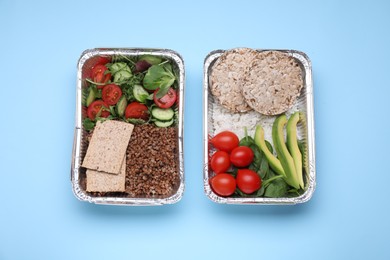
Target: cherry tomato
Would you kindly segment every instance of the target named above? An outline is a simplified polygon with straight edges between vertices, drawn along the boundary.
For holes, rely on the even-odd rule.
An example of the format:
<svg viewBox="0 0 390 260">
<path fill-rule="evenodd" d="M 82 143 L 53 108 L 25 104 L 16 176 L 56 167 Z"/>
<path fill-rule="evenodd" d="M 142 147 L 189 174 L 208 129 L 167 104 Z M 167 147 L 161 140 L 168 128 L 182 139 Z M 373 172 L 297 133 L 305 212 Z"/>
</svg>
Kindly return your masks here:
<svg viewBox="0 0 390 260">
<path fill-rule="evenodd" d="M 125 112 L 125 116 L 126 118 L 130 118 L 139 119 L 148 120 L 149 116 L 149 114 L 147 106 L 138 102 L 131 102 L 126 108 Z"/>
<path fill-rule="evenodd" d="M 111 74 L 105 72 L 109 69 L 104 65 L 98 64 L 99 65 L 95 65 L 92 69 L 92 81 L 93 81 L 97 83 L 106 83 L 110 80 L 111 76 Z M 96 86 L 99 88 L 103 88 L 103 86 L 101 85 Z"/>
<path fill-rule="evenodd" d="M 219 195 L 220 196 L 226 197 L 231 195 L 235 192 L 236 188 L 236 182 L 235 178 L 231 175 L 226 173 L 220 173 L 212 178 L 210 181 L 211 187 L 215 193 Z"/>
<path fill-rule="evenodd" d="M 88 117 L 92 120 L 96 120 L 95 119 L 99 112 L 100 112 L 100 117 L 107 117 L 111 114 L 110 113 L 108 110 L 109 107 L 104 101 L 100 100 L 96 100 L 90 104 L 87 109 L 87 113 Z"/>
<path fill-rule="evenodd" d="M 211 158 L 210 165 L 211 163 L 211 168 L 216 174 L 220 173 L 225 172 L 229 169 L 231 164 L 230 162 L 229 155 L 227 152 L 221 151 L 216 151 Z"/>
<path fill-rule="evenodd" d="M 221 132 L 212 138 L 210 141 L 214 147 L 218 149 L 219 150 L 228 152 L 228 153 L 238 146 L 239 142 L 238 136 L 229 131 L 224 131 L 222 132 Z"/>
<path fill-rule="evenodd" d="M 254 156 L 252 149 L 246 146 L 239 146 L 235 148 L 234 148 L 231 153 L 230 156 L 230 160 L 234 166 L 239 167 L 244 167 L 248 166 L 252 163 Z"/>
<path fill-rule="evenodd" d="M 94 66 L 100 65 L 104 65 L 110 62 L 111 60 L 111 58 L 100 56 L 95 56 L 87 60 L 83 67 L 82 72 L 82 77 L 83 79 L 88 78 L 93 78 L 92 75 L 92 70 Z"/>
<path fill-rule="evenodd" d="M 173 88 L 169 88 L 167 94 L 160 98 L 157 98 L 156 95 L 159 90 L 160 89 L 156 89 L 154 92 L 153 98 L 156 105 L 161 108 L 168 108 L 172 106 L 175 102 L 177 98 L 177 96 L 176 92 Z"/>
<path fill-rule="evenodd" d="M 251 170 L 247 169 L 239 169 L 236 177 L 237 183 L 238 188 L 244 193 L 247 194 L 251 194 L 260 189 L 261 187 L 262 181 L 259 175 L 255 172 Z"/>
<path fill-rule="evenodd" d="M 102 98 L 104 102 L 109 105 L 115 105 L 119 100 L 122 95 L 122 93 L 121 89 L 118 85 L 114 84 L 110 84 L 105 86 L 104 85 L 102 92 Z"/>
</svg>

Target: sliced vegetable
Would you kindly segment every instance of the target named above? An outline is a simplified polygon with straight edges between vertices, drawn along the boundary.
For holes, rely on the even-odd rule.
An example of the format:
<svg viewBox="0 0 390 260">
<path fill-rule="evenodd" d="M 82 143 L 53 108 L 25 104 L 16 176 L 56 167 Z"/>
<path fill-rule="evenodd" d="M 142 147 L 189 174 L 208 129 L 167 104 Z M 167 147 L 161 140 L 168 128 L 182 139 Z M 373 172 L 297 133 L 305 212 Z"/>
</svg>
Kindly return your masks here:
<svg viewBox="0 0 390 260">
<path fill-rule="evenodd" d="M 275 119 L 275 121 L 273 125 L 272 132 L 273 141 L 277 155 L 284 170 L 285 174 L 285 179 L 288 184 L 294 188 L 299 189 L 299 180 L 298 182 L 294 161 L 287 148 L 285 143 L 283 130 L 284 126 L 287 122 L 287 118 L 284 114 Z"/>
<path fill-rule="evenodd" d="M 300 120 L 300 112 L 295 112 L 289 119 L 287 123 L 286 131 L 287 133 L 287 144 L 288 150 L 290 153 L 293 159 L 295 167 L 295 172 L 296 176 L 295 177 L 298 181 L 300 188 L 304 188 L 303 176 L 302 167 L 302 155 L 299 148 L 298 144 L 297 135 L 297 124 Z"/>
<path fill-rule="evenodd" d="M 102 90 L 102 98 L 105 103 L 109 105 L 115 105 L 119 100 L 122 95 L 122 93 L 121 89 L 118 85 L 114 84 L 110 84 L 105 86 L 104 86 Z"/>
<path fill-rule="evenodd" d="M 172 125 L 174 121 L 172 118 L 170 121 L 157 121 L 159 120 L 154 121 L 155 125 L 158 127 L 168 127 Z"/>
<path fill-rule="evenodd" d="M 148 98 L 150 94 L 140 85 L 136 84 L 133 88 L 133 92 L 134 98 L 138 101 L 142 103 L 145 103 Z"/>
<path fill-rule="evenodd" d="M 87 109 L 87 113 L 88 117 L 92 120 L 95 120 L 96 117 L 107 117 L 110 115 L 109 108 L 109 107 L 104 101 L 100 100 L 96 100 L 90 104 Z"/>
<path fill-rule="evenodd" d="M 126 107 L 125 114 L 125 118 L 128 119 L 128 118 L 139 119 L 148 120 L 149 118 L 149 114 L 147 106 L 138 102 L 132 102 Z"/>
<path fill-rule="evenodd" d="M 174 113 L 173 109 L 170 108 L 164 109 L 156 107 L 154 107 L 151 112 L 153 117 L 157 119 L 158 120 L 163 121 L 167 121 L 172 119 L 174 115 Z"/>
<path fill-rule="evenodd" d="M 280 162 L 273 154 L 269 149 L 264 138 L 264 132 L 263 128 L 259 125 L 258 124 L 255 131 L 255 135 L 254 139 L 256 144 L 263 152 L 268 161 L 269 164 L 273 170 L 274 170 L 279 174 L 285 176 L 285 173 L 283 168 Z"/>
<path fill-rule="evenodd" d="M 126 95 L 122 95 L 122 96 L 119 100 L 116 106 L 116 110 L 119 117 L 123 117 L 124 116 L 127 105 L 127 100 L 125 96 Z"/>
<path fill-rule="evenodd" d="M 93 82 L 98 83 L 106 83 L 110 80 L 111 76 L 111 75 L 108 70 L 108 69 L 105 65 L 97 64 L 99 65 L 95 65 L 92 70 L 92 78 Z M 102 85 L 100 86 L 98 86 L 98 88 L 102 88 L 104 86 Z"/>
<path fill-rule="evenodd" d="M 109 69 L 112 74 L 114 78 L 114 83 L 121 84 L 127 81 L 132 77 L 132 73 L 130 67 L 124 62 L 118 62 L 108 65 Z"/>
<path fill-rule="evenodd" d="M 163 64 L 155 65 L 154 65 L 149 68 L 143 80 L 143 86 L 148 90 L 154 90 L 158 89 L 160 90 L 156 93 L 156 97 L 159 98 L 163 97 L 167 93 L 169 89 L 173 84 L 175 82 L 176 78 L 172 70 L 172 66 L 168 63 Z"/>
<path fill-rule="evenodd" d="M 153 99 L 156 105 L 161 108 L 170 108 L 175 102 L 177 98 L 177 96 L 176 92 L 173 88 L 169 88 L 168 92 L 163 97 L 159 98 L 157 98 L 157 94 L 159 90 L 160 89 L 155 90 L 153 95 Z"/>
<path fill-rule="evenodd" d="M 86 99 L 86 106 L 88 106 L 96 99 L 97 95 L 97 91 L 96 87 L 90 87 L 88 90 L 88 95 Z"/>
<path fill-rule="evenodd" d="M 141 61 L 145 61 L 152 65 L 156 65 L 161 63 L 162 61 L 161 57 L 153 55 L 141 55 L 139 59 Z"/>
</svg>

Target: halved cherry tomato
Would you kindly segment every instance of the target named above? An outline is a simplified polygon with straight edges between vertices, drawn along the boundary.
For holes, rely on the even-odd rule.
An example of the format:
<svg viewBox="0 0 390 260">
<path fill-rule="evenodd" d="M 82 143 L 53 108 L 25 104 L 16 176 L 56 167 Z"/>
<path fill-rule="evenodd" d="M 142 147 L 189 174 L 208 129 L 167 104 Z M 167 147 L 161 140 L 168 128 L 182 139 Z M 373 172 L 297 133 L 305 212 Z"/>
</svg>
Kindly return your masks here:
<svg viewBox="0 0 390 260">
<path fill-rule="evenodd" d="M 93 56 L 93 57 L 87 60 L 83 67 L 82 72 L 82 77 L 83 79 L 88 78 L 93 78 L 92 75 L 92 68 L 98 65 L 104 65 L 110 62 L 112 58 L 100 56 Z"/>
<path fill-rule="evenodd" d="M 238 188 L 244 193 L 247 194 L 251 194 L 260 189 L 261 185 L 262 185 L 262 181 L 259 175 L 255 172 L 249 169 L 239 169 L 236 178 Z"/>
<path fill-rule="evenodd" d="M 126 119 L 129 118 L 139 119 L 148 120 L 149 116 L 149 112 L 147 106 L 138 102 L 132 102 L 126 107 L 125 114 Z"/>
<path fill-rule="evenodd" d="M 236 188 L 236 182 L 235 178 L 231 175 L 226 173 L 220 173 L 213 177 L 210 181 L 211 188 L 212 188 L 214 192 L 220 196 L 226 197 L 231 195 L 235 192 Z"/>
<path fill-rule="evenodd" d="M 239 167 L 245 167 L 251 164 L 253 160 L 254 156 L 252 149 L 246 146 L 239 146 L 235 148 L 234 148 L 231 153 L 230 156 L 230 160 L 234 166 Z"/>
<path fill-rule="evenodd" d="M 106 83 L 110 80 L 111 76 L 111 74 L 105 72 L 109 69 L 104 65 L 98 64 L 99 65 L 95 65 L 92 69 L 92 81 L 93 81 L 97 83 Z M 96 86 L 99 88 L 103 88 L 103 86 L 101 85 Z"/>
<path fill-rule="evenodd" d="M 230 162 L 229 155 L 227 152 L 221 151 L 216 151 L 212 156 L 210 161 L 211 169 L 217 174 L 225 172 L 229 169 L 231 164 Z"/>
<path fill-rule="evenodd" d="M 160 89 L 156 89 L 154 92 L 153 98 L 156 105 L 161 108 L 168 108 L 172 106 L 175 102 L 177 98 L 177 96 L 176 92 L 173 88 L 169 88 L 167 94 L 160 98 L 157 98 L 156 95 L 159 90 Z"/>
<path fill-rule="evenodd" d="M 237 135 L 232 132 L 228 131 L 224 131 L 222 132 L 221 132 L 212 138 L 210 141 L 213 146 L 219 150 L 228 152 L 229 153 L 230 152 L 239 145 L 239 140 L 237 136 Z"/>
<path fill-rule="evenodd" d="M 110 114 L 109 110 L 108 112 L 109 107 L 104 101 L 100 100 L 96 100 L 90 104 L 87 109 L 87 113 L 88 117 L 92 120 L 95 120 L 96 116 L 100 113 L 99 117 L 108 117 Z"/>
<path fill-rule="evenodd" d="M 114 84 L 111 84 L 104 86 L 102 92 L 102 97 L 103 101 L 107 103 L 109 105 L 115 105 L 119 100 L 122 95 L 122 91 L 120 87 L 118 85 Z"/>
</svg>

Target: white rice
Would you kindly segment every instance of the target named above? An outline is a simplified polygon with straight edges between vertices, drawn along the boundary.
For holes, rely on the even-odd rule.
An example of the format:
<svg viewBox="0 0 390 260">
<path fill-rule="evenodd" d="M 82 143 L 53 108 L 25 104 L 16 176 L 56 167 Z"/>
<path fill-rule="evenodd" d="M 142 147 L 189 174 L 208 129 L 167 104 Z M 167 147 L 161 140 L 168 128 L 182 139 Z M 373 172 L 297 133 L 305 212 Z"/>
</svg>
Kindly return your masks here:
<svg viewBox="0 0 390 260">
<path fill-rule="evenodd" d="M 211 135 L 215 135 L 223 131 L 227 130 L 235 133 L 240 139 L 245 136 L 245 132 L 244 128 L 247 127 L 248 135 L 253 137 L 255 133 L 256 126 L 260 125 L 264 128 L 265 139 L 272 143 L 272 126 L 277 116 L 269 116 L 263 115 L 255 111 L 251 111 L 243 113 L 233 113 L 219 104 L 218 102 L 213 102 L 210 104 L 211 114 L 211 118 L 212 118 L 210 127 Z M 304 102 L 295 102 L 295 104 L 286 112 L 286 116 L 289 118 L 291 114 L 297 111 L 303 111 Z M 298 138 L 301 138 L 301 134 L 298 127 Z"/>
</svg>

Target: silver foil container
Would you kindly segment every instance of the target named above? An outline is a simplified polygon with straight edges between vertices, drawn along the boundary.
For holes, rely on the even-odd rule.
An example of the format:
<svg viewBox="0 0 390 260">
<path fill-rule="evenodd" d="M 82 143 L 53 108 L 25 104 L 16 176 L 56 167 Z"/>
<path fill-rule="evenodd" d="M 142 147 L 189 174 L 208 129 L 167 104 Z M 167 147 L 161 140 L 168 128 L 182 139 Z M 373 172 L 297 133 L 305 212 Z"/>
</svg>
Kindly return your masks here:
<svg viewBox="0 0 390 260">
<path fill-rule="evenodd" d="M 182 198 L 184 190 L 184 155 L 183 151 L 184 129 L 184 87 L 185 77 L 184 62 L 181 56 L 177 53 L 168 49 L 123 48 L 98 48 L 86 50 L 82 53 L 77 66 L 76 111 L 73 149 L 72 153 L 71 172 L 71 182 L 74 195 L 80 200 L 98 204 L 120 205 L 139 206 L 153 206 L 167 204 L 172 204 L 177 202 Z M 155 55 L 171 61 L 173 68 L 179 77 L 178 81 L 179 89 L 178 97 L 179 101 L 178 111 L 179 111 L 177 128 L 178 138 L 178 149 L 177 153 L 178 163 L 178 170 L 180 179 L 180 183 L 178 183 L 174 193 L 166 197 L 140 198 L 121 196 L 123 195 L 102 197 L 100 196 L 93 196 L 85 191 L 81 182 L 81 176 L 86 170 L 80 167 L 87 148 L 85 142 L 87 133 L 83 128 L 82 122 L 83 118 L 82 94 L 83 80 L 83 69 L 87 68 L 93 65 L 93 59 L 100 57 L 108 57 L 117 56 L 132 57 L 142 55 Z"/>
<path fill-rule="evenodd" d="M 276 205 L 289 204 L 295 204 L 307 202 L 312 196 L 316 185 L 315 152 L 314 120 L 313 99 L 313 88 L 311 62 L 306 54 L 302 52 L 294 50 L 276 50 L 284 52 L 293 57 L 299 62 L 303 71 L 304 85 L 301 94 L 296 101 L 295 108 L 305 113 L 307 121 L 306 127 L 302 127 L 298 130 L 307 142 L 308 148 L 308 172 L 306 176 L 307 187 L 303 194 L 297 197 L 270 198 L 262 197 L 221 197 L 212 191 L 209 180 L 214 174 L 208 165 L 209 157 L 213 152 L 212 147 L 209 147 L 209 136 L 213 136 L 218 133 L 214 127 L 218 122 L 215 121 L 220 119 L 213 110 L 214 106 L 218 106 L 217 102 L 213 97 L 210 90 L 209 79 L 209 75 L 215 62 L 226 50 L 216 50 L 209 53 L 204 60 L 204 74 L 203 83 L 204 133 L 203 137 L 204 149 L 204 167 L 203 176 L 205 193 L 209 199 L 217 203 L 228 204 L 272 204 Z M 259 52 L 268 50 L 258 49 Z M 256 124 L 262 124 L 261 120 Z M 266 132 L 266 127 L 263 126 Z"/>
</svg>

